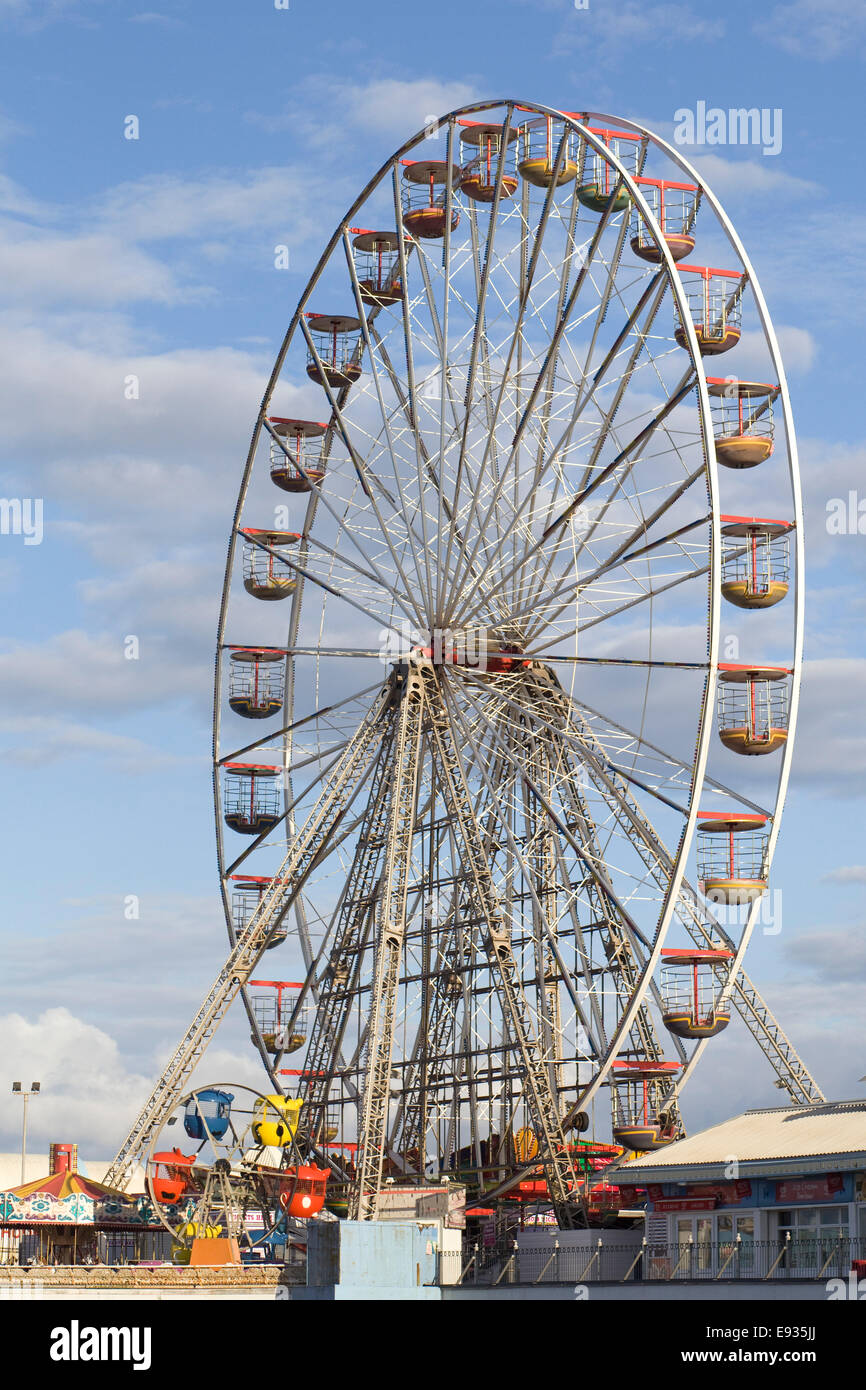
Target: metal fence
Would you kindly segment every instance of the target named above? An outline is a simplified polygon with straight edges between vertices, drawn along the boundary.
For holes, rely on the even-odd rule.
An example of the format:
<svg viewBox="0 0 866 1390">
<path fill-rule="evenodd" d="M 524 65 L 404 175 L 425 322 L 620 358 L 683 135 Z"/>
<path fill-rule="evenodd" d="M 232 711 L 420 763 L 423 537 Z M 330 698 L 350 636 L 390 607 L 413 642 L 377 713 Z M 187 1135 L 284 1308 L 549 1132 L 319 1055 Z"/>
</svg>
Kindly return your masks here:
<svg viewBox="0 0 866 1390">
<path fill-rule="evenodd" d="M 719 1280 L 772 1281 L 846 1278 L 857 1261 L 866 1261 L 866 1239 L 841 1236 L 763 1241 L 745 1241 L 677 1244 L 656 1242 L 624 1243 L 602 1237 L 579 1245 L 561 1244 L 556 1239 L 533 1247 L 513 1242 L 490 1249 L 476 1246 L 465 1251 L 458 1271 L 458 1255 L 443 1253 L 440 1260 L 440 1283 L 491 1285 L 506 1283 L 528 1285 L 564 1283 Z"/>
</svg>

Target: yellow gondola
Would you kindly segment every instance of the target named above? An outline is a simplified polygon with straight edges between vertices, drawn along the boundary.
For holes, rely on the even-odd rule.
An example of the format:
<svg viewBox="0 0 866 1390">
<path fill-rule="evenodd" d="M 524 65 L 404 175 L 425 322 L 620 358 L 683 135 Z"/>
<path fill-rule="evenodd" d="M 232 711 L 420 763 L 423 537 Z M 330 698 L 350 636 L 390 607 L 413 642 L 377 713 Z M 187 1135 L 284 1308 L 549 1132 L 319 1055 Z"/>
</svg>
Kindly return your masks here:
<svg viewBox="0 0 866 1390">
<path fill-rule="evenodd" d="M 300 1111 L 303 1101 L 278 1095 L 270 1095 L 256 1099 L 253 1108 L 252 1133 L 256 1143 L 266 1147 L 282 1148 L 290 1144 L 297 1131 Z"/>
</svg>

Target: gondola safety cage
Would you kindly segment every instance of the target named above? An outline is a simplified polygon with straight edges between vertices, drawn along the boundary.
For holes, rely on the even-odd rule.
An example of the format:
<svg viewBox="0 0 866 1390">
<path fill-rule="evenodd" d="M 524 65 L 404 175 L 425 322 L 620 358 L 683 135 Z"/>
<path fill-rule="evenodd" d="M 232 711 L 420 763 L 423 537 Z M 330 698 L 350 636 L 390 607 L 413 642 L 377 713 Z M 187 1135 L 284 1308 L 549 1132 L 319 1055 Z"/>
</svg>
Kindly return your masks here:
<svg viewBox="0 0 866 1390">
<path fill-rule="evenodd" d="M 395 230 L 380 231 L 354 227 L 348 230 L 353 233 L 352 246 L 353 261 L 361 300 L 366 305 L 378 308 L 387 308 L 399 302 L 403 297 L 403 289 L 400 272 L 399 236 Z"/>
<path fill-rule="evenodd" d="M 720 738 L 726 749 L 742 755 L 765 755 L 780 750 L 787 741 L 789 714 L 789 679 L 792 674 L 790 668 L 729 663 L 719 663 L 718 724 Z"/>
<path fill-rule="evenodd" d="M 748 610 L 768 608 L 782 601 L 788 595 L 790 578 L 790 536 L 795 524 L 787 521 L 744 516 L 722 515 L 721 520 L 722 551 L 720 588 L 724 598 L 735 606 Z"/>
<path fill-rule="evenodd" d="M 507 137 L 501 179 L 499 173 L 503 136 L 502 124 L 459 120 L 460 132 L 461 158 L 465 160 L 461 172 L 459 186 L 465 197 L 485 203 L 493 203 L 499 178 L 500 198 L 511 198 L 519 186 L 514 161 L 514 147 L 518 138 L 517 129 L 510 129 Z"/>
<path fill-rule="evenodd" d="M 661 993 L 663 1021 L 667 1030 L 679 1037 L 690 1039 L 712 1038 L 722 1031 L 730 1022 L 730 1005 L 718 1003 L 725 980 L 718 980 L 716 972 L 733 959 L 733 951 L 721 948 L 663 948 L 661 953 L 662 965 Z"/>
<path fill-rule="evenodd" d="M 196 1161 L 195 1155 L 187 1155 L 175 1148 L 168 1151 L 155 1152 L 152 1157 L 153 1170 L 150 1174 L 150 1182 L 154 1197 L 160 1203 L 167 1206 L 175 1205 L 189 1189 L 191 1184 L 191 1169 Z"/>
<path fill-rule="evenodd" d="M 285 599 L 293 594 L 297 585 L 296 573 L 283 557 L 281 552 L 298 544 L 302 538 L 299 533 L 253 528 L 246 528 L 241 533 L 244 539 L 243 572 L 243 584 L 247 593 L 259 600 L 274 601 Z"/>
<path fill-rule="evenodd" d="M 231 647 L 230 652 L 229 685 L 229 707 L 242 718 L 257 719 L 272 717 L 282 709 L 284 694 L 284 666 L 286 655 L 284 649 L 261 647 Z"/>
<path fill-rule="evenodd" d="M 767 891 L 766 859 L 768 840 L 768 818 L 765 814 L 730 811 L 711 811 L 698 813 L 697 856 L 698 887 L 709 900 L 729 905 L 750 904 Z"/>
<path fill-rule="evenodd" d="M 403 161 L 403 226 L 413 236 L 425 239 L 433 239 L 444 237 L 448 223 L 446 208 L 449 178 L 452 190 L 458 189 L 461 173 L 459 166 L 448 164 L 442 161 L 423 160 L 419 161 Z M 449 229 L 455 230 L 460 220 L 459 210 L 452 205 Z"/>
<path fill-rule="evenodd" d="M 276 486 L 289 493 L 299 493 L 311 490 L 311 486 L 318 486 L 325 477 L 325 467 L 321 452 L 321 445 L 316 453 L 312 441 L 321 441 L 328 428 L 326 423 L 291 417 L 272 416 L 267 419 L 273 433 L 270 440 L 270 476 Z"/>
<path fill-rule="evenodd" d="M 707 389 L 710 397 L 716 458 L 721 465 L 733 469 L 748 469 L 763 463 L 771 456 L 774 446 L 774 427 L 773 404 L 781 391 L 778 385 L 732 378 L 707 377 Z"/>
<path fill-rule="evenodd" d="M 359 380 L 362 373 L 361 358 L 361 321 L 353 315 L 329 314 L 308 312 L 305 316 L 309 335 L 306 372 L 312 381 L 339 391 L 352 385 Z"/>
<path fill-rule="evenodd" d="M 694 265 L 680 262 L 678 268 L 701 356 L 721 354 L 733 348 L 740 341 L 742 313 L 741 301 L 746 279 L 745 272 Z M 679 315 L 679 310 L 675 309 L 674 339 L 682 347 L 688 347 L 686 332 Z"/>
</svg>

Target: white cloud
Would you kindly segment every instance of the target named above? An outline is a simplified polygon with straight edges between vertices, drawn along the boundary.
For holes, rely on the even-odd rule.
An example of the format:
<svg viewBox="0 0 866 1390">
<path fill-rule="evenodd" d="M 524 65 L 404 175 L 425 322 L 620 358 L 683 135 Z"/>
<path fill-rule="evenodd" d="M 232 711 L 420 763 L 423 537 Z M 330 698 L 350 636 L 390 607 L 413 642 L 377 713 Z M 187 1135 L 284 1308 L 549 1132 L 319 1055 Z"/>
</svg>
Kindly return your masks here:
<svg viewBox="0 0 866 1390">
<path fill-rule="evenodd" d="M 15 741 L 1 752 L 4 763 L 21 770 L 50 768 L 66 758 L 83 756 L 89 760 L 103 756 L 110 761 L 112 771 L 127 775 L 148 773 L 178 760 L 138 739 L 58 718 L 41 718 L 33 716 L 9 717 L 0 716 L 0 738 L 9 734 Z"/>
<path fill-rule="evenodd" d="M 65 1007 L 51 1007 L 30 1019 L 16 1012 L 0 1016 L 0 1084 L 7 1095 L 13 1079 L 40 1080 L 41 1097 L 29 1106 L 28 1125 L 31 1145 L 45 1147 L 51 1142 L 78 1142 L 88 1147 L 81 1159 L 113 1153 L 121 1140 L 124 1123 L 134 1119 L 135 1106 L 142 1103 L 149 1091 L 148 1078 L 129 1071 L 112 1036 L 99 1028 L 82 1020 Z M 14 1130 L 18 1116 L 8 1107 L 4 1142 L 10 1147 L 20 1143 L 20 1134 Z"/>
<path fill-rule="evenodd" d="M 810 979 L 853 986 L 866 984 L 866 923 L 861 922 L 844 926 L 824 926 L 800 934 L 787 945 L 786 953 L 790 958 L 806 968 Z"/>
<path fill-rule="evenodd" d="M 443 81 L 431 78 L 413 80 L 381 79 L 365 84 L 345 84 L 338 93 L 338 100 L 344 104 L 347 115 L 361 127 L 379 133 L 389 134 L 396 130 L 408 134 L 422 127 L 431 115 L 440 116 L 476 100 L 482 95 L 474 85 L 463 81 Z"/>
<path fill-rule="evenodd" d="M 10 118 L 0 111 L 0 143 L 4 142 L 18 136 L 29 133 L 29 128 L 22 123 Z M 0 176 L 0 185 L 10 182 L 4 176 Z"/>
<path fill-rule="evenodd" d="M 98 306 L 145 300 L 170 304 L 202 294 L 191 289 L 181 290 L 167 266 L 116 236 L 89 234 L 78 236 L 47 235 L 28 230 L 11 236 L 9 227 L 0 230 L 0 273 L 4 286 L 3 294 L 7 303 L 17 303 L 29 306 L 75 303 Z"/>
<path fill-rule="evenodd" d="M 45 541 L 32 563 L 51 565 L 59 541 L 75 541 L 90 558 L 85 580 L 73 565 L 70 587 L 92 616 L 92 631 L 63 632 L 0 653 L 0 699 L 10 716 L 25 710 L 45 717 L 57 712 L 58 692 L 64 690 L 67 718 L 44 730 L 45 742 L 60 756 L 84 750 L 95 736 L 74 724 L 103 718 L 106 713 L 193 699 L 197 718 L 210 702 L 213 653 L 226 544 L 239 479 L 271 355 L 221 348 L 159 353 L 136 351 L 128 325 L 112 316 L 71 320 L 53 334 L 19 314 L 0 317 L 0 408 L 9 445 L 3 495 L 36 495 L 45 498 Z M 294 392 L 284 384 L 280 396 L 283 413 L 309 414 L 313 386 Z M 37 732 L 18 727 L 19 760 L 31 760 L 38 752 Z M 141 763 L 147 753 L 135 744 L 103 744 L 127 764 Z M 122 639 L 127 633 L 140 638 L 142 655 L 137 663 L 122 660 Z M 124 381 L 129 374 L 139 378 L 140 399 L 124 400 Z M 58 429 L 34 430 L 33 421 L 45 418 L 47 400 Z M 15 565 L 6 564 L 0 582 L 15 587 Z M 266 508 L 282 499 L 274 492 L 261 498 Z M 265 620 L 257 604 L 249 626 Z"/>
<path fill-rule="evenodd" d="M 808 372 L 813 365 L 819 348 L 815 338 L 806 328 L 782 323 L 776 326 L 776 333 L 786 371 L 792 373 Z"/>
<path fill-rule="evenodd" d="M 777 220 L 773 214 L 760 213 L 756 228 L 749 239 L 753 247 L 763 246 L 769 250 L 763 261 L 755 257 L 764 288 L 773 305 L 786 304 L 786 312 L 796 312 L 799 319 L 807 315 L 821 325 L 830 342 L 839 329 L 834 320 L 859 320 L 863 257 L 866 253 L 866 228 L 855 204 L 838 200 L 831 206 L 824 205 L 825 200 L 818 200 L 789 218 L 790 235 L 781 239 L 774 236 Z M 828 254 L 815 257 L 815 247 L 826 248 Z M 753 215 L 744 205 L 743 212 Z"/>
<path fill-rule="evenodd" d="M 94 468 L 105 467 L 106 455 L 112 458 L 111 468 L 132 455 L 165 459 L 206 461 L 211 472 L 219 459 L 231 457 L 236 464 L 240 447 L 245 450 L 265 378 L 266 360 L 230 348 L 180 349 L 164 353 L 143 352 L 118 323 L 114 342 L 87 344 L 13 315 L 0 318 L 0 403 L 7 440 L 17 449 L 24 447 L 48 457 L 62 482 L 64 468 L 86 450 Z M 34 420 L 42 418 L 49 400 L 52 418 L 62 422 L 62 431 L 34 437 Z M 138 377 L 138 399 L 126 399 L 126 377 Z"/>
<path fill-rule="evenodd" d="M 193 662 L 205 639 L 210 649 L 215 638 L 219 600 L 222 583 L 222 557 L 199 563 L 182 556 L 164 559 L 156 555 L 140 565 L 121 570 L 112 578 L 81 581 L 82 598 L 102 615 L 111 614 L 126 631 L 141 633 L 146 648 L 145 632 L 158 634 L 151 646 L 149 661 L 158 664 L 162 658 L 172 666 L 180 659 L 187 666 L 186 675 L 179 678 L 178 689 L 183 690 L 199 684 L 201 668 Z M 160 649 L 165 638 L 175 638 L 172 651 L 161 658 Z"/>
<path fill-rule="evenodd" d="M 208 667 L 189 660 L 181 664 L 166 654 L 164 639 L 140 639 L 138 660 L 128 660 L 124 655 L 125 632 L 91 634 L 78 629 L 53 635 L 37 644 L 21 645 L 0 654 L 0 706 L 10 718 L 18 712 L 17 725 L 22 733 L 50 732 L 42 722 L 57 714 L 58 692 L 62 691 L 64 713 L 85 716 L 102 715 L 116 709 L 132 710 L 160 701 L 181 699 L 199 691 L 203 680 L 208 684 Z M 123 740 L 113 740 L 119 752 Z"/>
<path fill-rule="evenodd" d="M 725 36 L 726 28 L 723 18 L 707 18 L 685 4 L 673 3 L 644 4 L 639 0 L 607 0 L 603 6 L 591 6 L 581 10 L 573 9 L 568 22 L 557 34 L 554 52 L 558 55 L 592 46 L 596 63 L 606 66 L 619 62 L 619 44 L 649 46 L 718 41 Z"/>
<path fill-rule="evenodd" d="M 754 32 L 791 55 L 822 61 L 860 55 L 866 43 L 866 11 L 861 4 L 847 0 L 793 0 L 793 3 L 778 4 L 754 24 Z"/>
<path fill-rule="evenodd" d="M 816 340 L 808 330 L 799 326 L 779 323 L 774 325 L 786 373 L 793 375 L 809 371 L 814 362 L 818 347 Z M 743 369 L 767 372 L 769 359 L 766 341 L 762 330 L 744 330 L 736 350 L 736 371 L 744 375 Z"/>
<path fill-rule="evenodd" d="M 111 1033 L 79 1017 L 66 1006 L 47 1008 L 29 1017 L 17 1012 L 0 1015 L 0 1086 L 8 1097 L 12 1080 L 41 1081 L 41 1094 L 28 1108 L 28 1148 L 46 1150 L 51 1142 L 77 1142 L 80 1163 L 113 1156 L 170 1054 L 168 1045 L 146 1060 L 146 1074 L 137 1069 L 142 1063 L 130 1063 Z M 214 1046 L 203 1057 L 184 1090 L 214 1081 L 249 1085 L 258 1090 L 266 1089 L 266 1076 L 251 1046 L 241 1052 L 234 1048 Z M 20 1146 L 20 1115 L 10 1104 L 0 1125 L 0 1143 L 12 1152 Z M 189 1018 L 179 1015 L 176 1022 L 178 1036 Z"/>
<path fill-rule="evenodd" d="M 182 22 L 176 18 L 157 12 L 143 12 L 129 16 L 129 22 L 156 26 L 161 27 L 176 28 L 185 27 Z"/>
<path fill-rule="evenodd" d="M 48 205 L 34 198 L 24 189 L 7 175 L 0 173 L 0 212 L 19 215 L 26 217 L 49 217 L 53 215 L 53 209 Z"/>
<path fill-rule="evenodd" d="M 774 198 L 812 196 L 820 191 L 820 184 L 784 172 L 768 160 L 730 159 L 716 153 L 709 154 L 699 153 L 692 155 L 687 148 L 681 152 L 695 167 L 716 195 L 726 199 L 730 195 L 749 197 L 756 194 L 770 195 Z"/>
<path fill-rule="evenodd" d="M 50 205 L 36 200 L 10 178 L 0 175 L 0 262 L 0 296 L 7 303 L 31 307 L 77 305 L 99 308 L 143 301 L 167 305 L 200 300 L 212 293 L 204 278 L 215 263 L 246 254 L 244 235 L 251 255 L 264 256 L 270 265 L 274 246 L 286 244 L 292 253 L 321 240 L 323 209 L 332 206 L 335 219 L 350 191 L 339 178 L 317 179 L 301 169 L 266 167 L 247 173 L 216 171 L 194 178 L 159 175 L 117 185 L 79 208 Z M 146 248 L 148 243 L 181 239 L 191 243 L 186 253 L 175 252 L 170 263 Z"/>
<path fill-rule="evenodd" d="M 808 784 L 826 793 L 844 796 L 860 796 L 866 788 L 866 734 L 862 714 L 866 701 L 866 658 L 829 658 L 804 662 L 800 720 L 797 733 L 797 746 L 792 775 L 793 787 Z"/>
<path fill-rule="evenodd" d="M 67 15 L 74 16 L 89 3 L 101 3 L 103 0 L 0 0 L 0 20 L 20 21 L 27 30 L 37 30 Z"/>
<path fill-rule="evenodd" d="M 820 943 L 805 944 L 799 958 L 793 949 L 786 952 L 800 966 L 809 966 L 809 974 L 789 974 L 756 980 L 762 994 L 826 1097 L 849 1098 L 864 1094 L 857 1080 L 864 1072 L 861 1044 L 863 980 L 816 978 L 810 966 L 811 954 L 822 955 Z M 757 1045 L 738 1018 L 708 1047 L 693 1080 L 683 1093 L 682 1108 L 690 1133 L 751 1108 L 789 1104 L 786 1091 L 776 1088 L 770 1062 L 762 1058 Z M 826 940 L 822 951 L 829 954 L 835 943 Z"/>
<path fill-rule="evenodd" d="M 807 557 L 810 565 L 816 563 L 824 565 L 834 561 L 856 565 L 860 569 L 866 559 L 866 538 L 856 530 L 842 535 L 828 533 L 828 503 L 840 501 L 844 504 L 847 522 L 861 520 L 856 514 L 853 518 L 848 516 L 849 494 L 853 490 L 859 499 L 863 497 L 862 479 L 866 473 L 866 443 L 832 442 L 805 436 L 799 441 L 800 463 L 807 524 L 806 535 Z M 863 595 L 861 586 L 858 591 L 845 592 L 842 613 L 847 625 L 847 639 L 850 645 L 852 617 L 862 620 Z M 838 618 L 840 610 L 838 604 L 836 614 L 827 613 L 828 619 Z"/>
<path fill-rule="evenodd" d="M 246 119 L 270 132 L 290 129 L 297 135 L 302 135 L 316 147 L 333 149 L 356 133 L 366 133 L 402 141 L 422 128 L 431 116 L 440 117 L 483 96 L 469 81 L 444 81 L 434 78 L 421 78 L 412 80 L 376 79 L 366 83 L 341 82 L 330 76 L 309 76 L 299 84 L 296 95 L 281 112 L 274 114 L 248 112 Z M 359 191 L 361 180 L 356 180 L 354 192 Z M 320 114 L 322 107 L 327 114 L 324 118 Z"/>
<path fill-rule="evenodd" d="M 205 235 L 209 238 L 219 232 L 280 227 L 296 241 L 316 231 L 321 234 L 321 201 L 335 192 L 305 170 L 278 166 L 261 168 L 244 175 L 216 172 L 196 178 L 182 178 L 172 175 L 158 175 L 115 186 L 96 203 L 92 217 L 105 228 L 114 230 L 118 235 L 144 241 Z"/>
<path fill-rule="evenodd" d="M 839 867 L 822 876 L 821 882 L 832 882 L 845 884 L 854 883 L 866 883 L 866 866 L 860 865 Z"/>
<path fill-rule="evenodd" d="M 5 557 L 0 563 L 0 594 L 15 592 L 19 583 L 21 572 L 21 565 L 16 561 Z"/>
<path fill-rule="evenodd" d="M 110 1158 L 162 1070 L 229 950 L 217 883 L 210 894 L 199 896 L 152 891 L 143 871 L 130 883 L 85 899 L 53 899 L 52 912 L 25 935 L 20 931 L 6 939 L 0 993 L 0 1086 L 8 1104 L 0 1112 L 0 1147 L 15 1148 L 20 1141 L 20 1116 L 9 1103 L 11 1079 L 41 1080 L 43 1097 L 31 1109 L 33 1148 L 55 1141 L 78 1141 L 84 1158 Z M 262 1088 L 266 1076 L 249 1040 L 249 1027 L 241 1004 L 236 1001 L 199 1065 L 194 1082 L 243 1082 Z M 138 919 L 125 918 L 126 893 L 139 893 Z M 275 973 L 295 980 L 300 965 L 274 961 Z M 114 882 L 110 864 L 102 865 L 104 882 Z"/>
<path fill-rule="evenodd" d="M 781 950 L 773 975 L 746 964 L 767 1003 L 827 1097 L 845 1098 L 863 1095 L 858 1082 L 864 1071 L 861 1046 L 863 985 L 866 978 L 866 923 L 859 922 L 844 926 L 829 924 L 778 939 Z M 684 1092 L 683 1109 L 691 1131 L 755 1106 L 787 1104 L 786 1092 L 775 1089 L 770 1062 L 763 1062 L 754 1041 L 736 1017 L 728 1029 L 708 1047 L 694 1081 Z"/>
</svg>

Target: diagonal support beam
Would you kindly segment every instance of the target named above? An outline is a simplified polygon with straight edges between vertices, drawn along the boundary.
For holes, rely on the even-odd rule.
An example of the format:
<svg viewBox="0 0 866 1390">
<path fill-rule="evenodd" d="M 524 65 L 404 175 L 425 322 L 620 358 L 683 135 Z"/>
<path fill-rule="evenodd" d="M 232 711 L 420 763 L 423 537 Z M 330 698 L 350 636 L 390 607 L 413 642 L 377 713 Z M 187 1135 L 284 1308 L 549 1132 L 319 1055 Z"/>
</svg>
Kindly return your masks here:
<svg viewBox="0 0 866 1390">
<path fill-rule="evenodd" d="M 349 1198 L 349 1216 L 357 1221 L 375 1219 L 382 1181 L 390 1089 L 390 1077 L 400 969 L 405 938 L 408 879 L 419 782 L 421 735 L 425 711 L 425 688 L 417 667 L 410 666 L 403 692 L 393 760 L 390 825 L 383 873 L 364 1064 L 364 1084 L 360 1108 L 356 1179 Z"/>
<path fill-rule="evenodd" d="M 479 912 L 484 922 L 484 945 L 503 1015 L 515 1041 L 525 1078 L 526 1095 L 538 1138 L 549 1193 L 560 1225 L 567 1230 L 581 1224 L 582 1208 L 578 1193 L 579 1185 L 561 1123 L 559 1107 L 531 1020 L 498 895 L 491 875 L 482 831 L 477 820 L 458 749 L 458 740 L 432 665 L 425 674 L 429 691 L 433 742 L 440 779 L 450 804 L 473 883 Z"/>
<path fill-rule="evenodd" d="M 380 720 L 391 700 L 392 691 L 387 687 L 365 718 L 331 774 L 307 820 L 264 894 L 240 943 L 235 945 L 121 1146 L 108 1171 L 105 1182 L 123 1191 L 129 1184 L 135 1163 L 139 1160 L 185 1090 L 187 1082 L 238 992 L 246 984 L 273 936 L 344 817 L 361 784 L 382 731 Z"/>
</svg>

